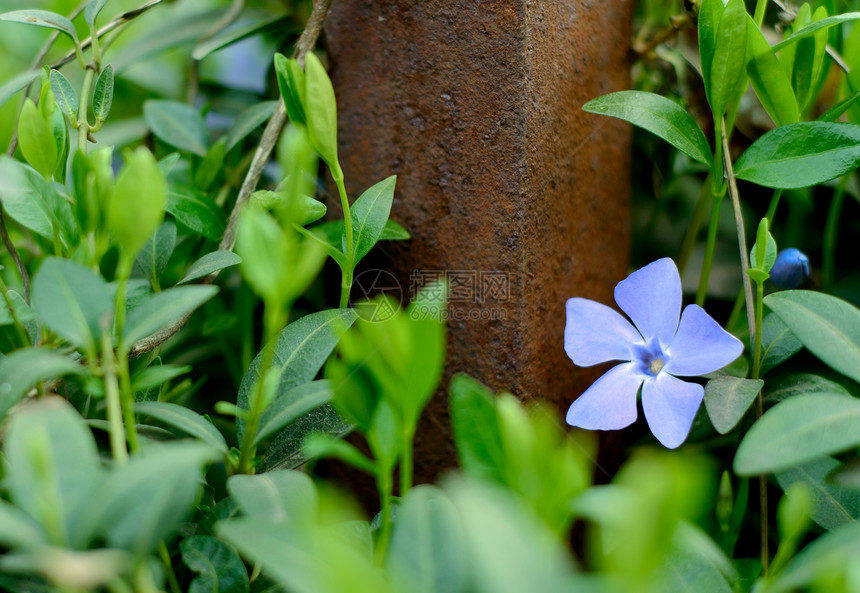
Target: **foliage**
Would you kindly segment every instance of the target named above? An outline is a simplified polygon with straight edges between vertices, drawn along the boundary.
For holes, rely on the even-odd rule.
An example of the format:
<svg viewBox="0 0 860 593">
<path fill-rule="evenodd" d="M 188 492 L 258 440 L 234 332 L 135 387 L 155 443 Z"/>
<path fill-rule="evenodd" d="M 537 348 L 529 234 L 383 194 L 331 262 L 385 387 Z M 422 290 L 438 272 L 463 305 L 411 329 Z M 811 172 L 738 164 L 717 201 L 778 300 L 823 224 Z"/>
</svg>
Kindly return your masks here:
<svg viewBox="0 0 860 593">
<path fill-rule="evenodd" d="M 563 429 L 553 407 L 494 392 L 466 374 L 444 381 L 448 285 L 430 282 L 404 307 L 386 297 L 355 303 L 349 299 L 356 267 L 383 240 L 409 240 L 408 231 L 390 219 L 397 178 L 385 177 L 350 200 L 339 158 L 337 102 L 323 53 L 311 51 L 320 32 L 306 2 L 146 2 L 90 0 L 78 8 L 60 0 L 0 13 L 0 136 L 11 148 L 0 160 L 0 195 L 5 249 L 0 256 L 0 414 L 3 423 L 0 506 L 0 589 L 16 592 L 290 592 L 755 591 L 841 591 L 856 587 L 860 505 L 857 451 L 860 444 L 860 320 L 857 268 L 838 229 L 852 228 L 860 160 L 860 14 L 857 3 L 816 0 L 788 15 L 759 0 L 751 15 L 741 0 L 701 0 L 685 12 L 678 2 L 639 2 L 634 89 L 594 98 L 582 108 L 637 125 L 634 217 L 635 271 L 616 288 L 616 301 L 633 323 L 601 304 L 570 295 L 564 347 L 578 365 L 623 360 L 571 406 L 568 422 L 590 429 L 620 429 L 635 423 L 640 388 L 645 416 L 657 439 L 626 430 L 621 467 L 605 467 L 594 433 Z M 459 467 L 431 485 L 413 485 L 414 444 L 424 408 L 440 390 L 447 393 Z M 330 477 L 339 463 L 354 467 L 374 480 L 379 500 L 362 507 Z M 335 309 L 327 304 L 323 268 L 330 257 L 339 272 Z M 340 220 L 322 200 L 326 179 L 337 192 Z M 251 82 L 230 61 L 254 64 Z M 46 48 L 33 67 L 16 56 L 36 53 Z M 745 221 L 756 221 L 754 241 L 747 242 Z M 685 293 L 695 292 L 695 303 L 680 311 Z M 721 215 L 731 203 L 734 222 Z"/>
</svg>

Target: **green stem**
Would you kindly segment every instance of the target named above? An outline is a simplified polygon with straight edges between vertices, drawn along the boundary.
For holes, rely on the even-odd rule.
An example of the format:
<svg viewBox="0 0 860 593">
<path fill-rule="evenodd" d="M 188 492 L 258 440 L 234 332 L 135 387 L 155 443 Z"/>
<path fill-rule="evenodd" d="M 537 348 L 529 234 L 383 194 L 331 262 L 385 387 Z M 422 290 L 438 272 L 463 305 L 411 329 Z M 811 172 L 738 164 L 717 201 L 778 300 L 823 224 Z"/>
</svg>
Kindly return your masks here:
<svg viewBox="0 0 860 593">
<path fill-rule="evenodd" d="M 90 131 L 89 125 L 87 121 L 87 112 L 95 74 L 94 67 L 86 67 L 84 81 L 82 87 L 76 123 L 75 126 L 78 130 L 78 149 L 86 155 L 87 150 L 87 137 Z"/>
<path fill-rule="evenodd" d="M 718 195 L 714 194 L 712 197 L 712 204 L 704 256 L 696 298 L 696 304 L 700 306 L 704 306 L 709 278 L 714 256 L 717 234 L 719 223 L 719 213 L 723 195 Z"/>
<path fill-rule="evenodd" d="M 768 2 L 768 0 L 757 0 L 754 15 L 754 22 L 760 29 L 763 23 Z"/>
<path fill-rule="evenodd" d="M 344 218 L 345 252 L 347 259 L 346 265 L 342 269 L 342 277 L 340 303 L 339 307 L 343 308 L 348 306 L 349 296 L 352 284 L 355 263 L 354 262 L 355 255 L 354 250 L 352 221 L 349 202 L 344 183 L 343 173 L 339 165 L 336 162 L 335 167 L 330 167 L 333 178 L 337 186 Z"/>
<path fill-rule="evenodd" d="M 109 437 L 113 459 L 119 465 L 126 465 L 128 457 L 123 427 L 119 388 L 115 367 L 114 354 L 109 334 L 105 332 L 102 337 L 102 364 L 104 372 L 104 384 L 107 409 L 107 416 L 109 427 Z"/>
<path fill-rule="evenodd" d="M 700 230 L 708 211 L 708 198 L 711 194 L 712 179 L 712 175 L 709 174 L 703 184 L 688 227 L 680 249 L 677 261 L 677 265 L 680 273 L 683 274 L 694 247 Z"/>
<path fill-rule="evenodd" d="M 752 379 L 758 379 L 760 376 L 762 348 L 762 332 L 763 310 L 763 300 L 764 294 L 763 283 L 756 282 L 756 289 L 755 316 L 755 329 L 753 359 Z"/>
<path fill-rule="evenodd" d="M 96 28 L 91 24 L 89 28 L 90 32 L 91 44 L 92 60 L 95 66 L 96 71 L 100 72 L 101 68 L 101 53 L 99 43 L 99 39 Z"/>
<path fill-rule="evenodd" d="M 772 225 L 783 191 L 782 189 L 775 189 L 770 202 L 766 215 L 768 222 L 769 227 L 772 227 Z"/>
<path fill-rule="evenodd" d="M 167 548 L 163 540 L 158 543 L 158 552 L 170 589 L 171 593 L 182 593 L 182 591 L 173 568 L 170 556 Z"/>
<path fill-rule="evenodd" d="M 131 452 L 136 452 L 138 448 L 138 442 L 134 409 L 135 400 L 130 381 L 128 347 L 123 345 L 117 351 L 117 370 L 120 386 L 120 399 L 126 434 Z M 117 285 L 115 305 L 115 331 L 118 341 L 122 345 L 125 321 L 126 307 L 125 292 L 133 263 L 130 258 L 123 254 L 117 269 Z"/>
<path fill-rule="evenodd" d="M 400 483 L 399 496 L 404 498 L 412 487 L 413 473 L 413 459 L 414 455 L 413 446 L 413 439 L 414 435 L 409 433 L 403 433 L 402 452 L 400 463 Z"/>
<path fill-rule="evenodd" d="M 391 502 L 393 482 L 390 468 L 381 465 L 378 465 L 377 480 L 377 485 L 380 496 L 381 508 L 381 523 L 379 535 L 375 552 L 375 560 L 380 566 L 384 561 L 387 553 L 387 549 L 390 538 L 392 523 L 392 506 Z"/>
<path fill-rule="evenodd" d="M 822 272 L 822 283 L 825 290 L 830 290 L 834 281 L 835 267 L 836 246 L 838 233 L 839 221 L 844 201 L 848 176 L 844 176 L 839 182 L 835 189 L 828 213 L 824 231 L 823 243 Z"/>
</svg>

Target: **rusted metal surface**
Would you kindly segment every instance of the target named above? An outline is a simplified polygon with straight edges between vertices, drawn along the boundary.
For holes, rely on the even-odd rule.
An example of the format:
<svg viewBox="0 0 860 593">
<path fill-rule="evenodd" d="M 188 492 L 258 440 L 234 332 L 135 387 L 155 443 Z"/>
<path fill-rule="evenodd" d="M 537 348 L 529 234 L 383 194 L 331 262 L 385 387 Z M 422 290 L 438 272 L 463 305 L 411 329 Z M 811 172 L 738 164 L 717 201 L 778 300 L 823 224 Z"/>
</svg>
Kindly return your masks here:
<svg viewBox="0 0 860 593">
<path fill-rule="evenodd" d="M 445 387 L 453 372 L 467 372 L 497 390 L 510 390 L 524 399 L 544 397 L 563 410 L 597 375 L 575 367 L 563 351 L 564 303 L 569 296 L 584 296 L 612 304 L 612 287 L 625 276 L 628 251 L 629 129 L 620 122 L 583 113 L 580 106 L 594 96 L 627 88 L 631 0 L 602 2 L 578 0 L 336 0 L 325 26 L 333 79 L 338 100 L 340 156 L 350 197 L 392 173 L 399 175 L 392 216 L 413 234 L 411 242 L 387 244 L 373 262 L 397 273 L 408 296 L 414 271 L 430 276 L 437 271 L 453 271 L 450 278 L 460 285 L 459 319 L 450 319 Z M 417 478 L 427 478 L 456 463 L 444 390 L 429 405 L 416 441 Z M 480 294 L 482 274 L 507 281 L 507 293 L 498 284 L 487 294 Z M 476 294 L 468 295 L 470 273 L 474 271 Z"/>
</svg>

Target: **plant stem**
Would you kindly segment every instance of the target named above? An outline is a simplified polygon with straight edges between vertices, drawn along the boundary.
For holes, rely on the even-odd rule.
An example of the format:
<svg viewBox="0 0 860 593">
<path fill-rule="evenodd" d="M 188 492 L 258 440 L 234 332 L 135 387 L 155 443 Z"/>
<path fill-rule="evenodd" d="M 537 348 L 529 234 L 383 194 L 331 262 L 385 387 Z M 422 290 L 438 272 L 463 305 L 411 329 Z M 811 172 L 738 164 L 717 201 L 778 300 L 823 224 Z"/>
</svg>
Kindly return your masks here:
<svg viewBox="0 0 860 593">
<path fill-rule="evenodd" d="M 76 124 L 75 126 L 78 130 L 78 149 L 86 155 L 87 150 L 87 138 L 90 128 L 87 122 L 87 112 L 95 74 L 94 67 L 86 67 L 84 82 L 83 81 Z"/>
<path fill-rule="evenodd" d="M 377 485 L 380 496 L 381 508 L 381 519 L 380 532 L 375 551 L 374 558 L 379 566 L 384 562 L 386 555 L 391 532 L 392 507 L 391 502 L 393 484 L 391 472 L 391 468 L 383 466 L 379 463 L 377 474 Z"/>
<path fill-rule="evenodd" d="M 714 256 L 716 240 L 719 223 L 719 213 L 723 195 L 712 194 L 712 201 L 710 218 L 704 256 L 696 298 L 696 304 L 700 306 L 704 306 L 709 278 Z"/>
<path fill-rule="evenodd" d="M 769 227 L 772 227 L 773 220 L 782 195 L 783 191 L 782 189 L 775 189 L 770 202 L 766 215 L 768 222 Z"/>
<path fill-rule="evenodd" d="M 707 214 L 708 206 L 708 198 L 711 194 L 711 189 L 713 178 L 709 173 L 703 184 L 688 227 L 679 252 L 677 263 L 679 273 L 683 274 L 693 249 L 702 224 Z"/>
<path fill-rule="evenodd" d="M 413 471 L 413 455 L 414 457 L 413 442 L 414 435 L 406 431 L 403 435 L 402 452 L 400 463 L 400 483 L 399 496 L 404 498 L 412 487 Z"/>
<path fill-rule="evenodd" d="M 331 172 L 338 189 L 344 220 L 345 250 L 345 254 L 347 258 L 346 265 L 342 270 L 342 277 L 340 303 L 341 308 L 347 307 L 353 279 L 355 250 L 353 240 L 353 232 L 350 207 L 344 183 L 343 173 L 337 162 L 334 167 L 330 167 Z"/>
<path fill-rule="evenodd" d="M 836 246 L 838 231 L 839 221 L 846 191 L 846 187 L 849 176 L 846 175 L 840 180 L 835 189 L 828 213 L 824 231 L 823 244 L 822 249 L 823 253 L 822 262 L 822 283 L 825 290 L 830 290 L 834 281 Z"/>
<path fill-rule="evenodd" d="M 168 550 L 163 540 L 158 543 L 158 552 L 170 589 L 171 593 L 182 593 L 182 590 L 178 582 L 171 560 Z"/>
<path fill-rule="evenodd" d="M 117 371 L 120 384 L 120 399 L 127 438 L 131 452 L 137 452 L 138 446 L 134 408 L 134 396 L 131 386 L 129 370 L 129 357 L 128 346 L 122 344 L 117 351 Z M 117 270 L 117 285 L 115 305 L 115 331 L 119 343 L 123 344 L 123 336 L 125 321 L 126 303 L 125 294 L 128 280 L 130 276 L 133 263 L 130 257 L 122 254 Z"/>
<path fill-rule="evenodd" d="M 104 381 L 110 442 L 113 459 L 119 465 L 125 465 L 128 460 L 128 453 L 124 436 L 119 388 L 114 363 L 114 353 L 108 332 L 104 332 L 102 338 L 102 364 L 104 372 Z"/>
</svg>

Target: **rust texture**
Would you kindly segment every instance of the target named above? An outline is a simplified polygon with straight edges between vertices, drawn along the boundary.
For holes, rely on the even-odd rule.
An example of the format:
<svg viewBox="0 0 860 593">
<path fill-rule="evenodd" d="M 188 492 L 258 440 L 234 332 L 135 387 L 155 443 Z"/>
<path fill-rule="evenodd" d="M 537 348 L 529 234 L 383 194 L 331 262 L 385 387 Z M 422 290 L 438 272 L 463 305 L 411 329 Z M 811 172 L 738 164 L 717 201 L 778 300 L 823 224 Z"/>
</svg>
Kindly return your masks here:
<svg viewBox="0 0 860 593">
<path fill-rule="evenodd" d="M 631 0 L 336 0 L 327 21 L 326 34 L 339 112 L 339 154 L 351 198 L 393 172 L 398 175 L 392 218 L 412 232 L 412 241 L 385 244 L 371 264 L 397 273 L 408 297 L 414 271 L 449 271 L 454 285 L 454 311 L 467 318 L 448 320 L 448 360 L 443 388 L 427 408 L 416 442 L 416 479 L 427 479 L 456 463 L 445 389 L 452 373 L 467 372 L 496 390 L 509 390 L 524 399 L 543 398 L 555 403 L 561 412 L 597 377 L 594 371 L 575 368 L 563 351 L 564 302 L 573 295 L 612 303 L 612 287 L 625 276 L 628 254 L 629 128 L 620 122 L 581 112 L 582 103 L 598 95 L 627 88 Z M 481 294 L 481 271 L 508 283 Z M 497 319 L 472 319 L 467 316 L 494 315 Z M 476 275 L 470 294 L 470 272 Z"/>
</svg>

